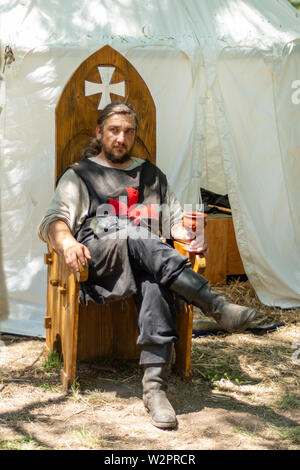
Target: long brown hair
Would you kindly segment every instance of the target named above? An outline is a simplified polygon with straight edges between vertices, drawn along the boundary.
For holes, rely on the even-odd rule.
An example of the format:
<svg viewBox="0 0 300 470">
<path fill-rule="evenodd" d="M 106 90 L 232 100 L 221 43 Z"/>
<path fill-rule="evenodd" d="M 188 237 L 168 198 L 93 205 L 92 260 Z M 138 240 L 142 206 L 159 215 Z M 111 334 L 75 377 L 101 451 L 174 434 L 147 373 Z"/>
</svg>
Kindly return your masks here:
<svg viewBox="0 0 300 470">
<path fill-rule="evenodd" d="M 136 126 L 136 129 L 138 129 L 139 123 L 138 117 L 136 112 L 131 104 L 118 101 L 114 101 L 107 105 L 100 113 L 97 121 L 97 125 L 102 129 L 107 119 L 116 114 L 128 114 L 134 117 Z M 101 151 L 101 142 L 95 137 L 90 140 L 88 144 L 82 151 L 82 158 L 87 158 L 98 155 Z"/>
</svg>

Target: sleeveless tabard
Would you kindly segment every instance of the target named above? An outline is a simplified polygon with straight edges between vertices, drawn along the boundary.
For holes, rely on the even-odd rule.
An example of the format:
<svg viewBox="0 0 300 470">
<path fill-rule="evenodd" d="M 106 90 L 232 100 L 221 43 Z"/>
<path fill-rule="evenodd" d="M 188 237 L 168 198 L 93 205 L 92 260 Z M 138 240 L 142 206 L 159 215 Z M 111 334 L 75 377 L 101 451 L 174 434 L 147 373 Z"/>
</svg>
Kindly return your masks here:
<svg viewBox="0 0 300 470">
<path fill-rule="evenodd" d="M 119 299 L 136 293 L 136 285 L 129 261 L 126 230 L 128 224 L 134 225 L 138 231 L 140 226 L 158 234 L 160 229 L 161 217 L 160 207 L 165 199 L 167 188 L 167 180 L 163 172 L 148 160 L 131 170 L 123 170 L 102 166 L 88 159 L 84 159 L 70 166 L 86 185 L 89 196 L 89 210 L 86 218 L 75 236 L 77 240 L 87 246 L 91 253 L 92 258 L 89 262 L 89 277 L 87 282 L 81 284 L 81 296 L 85 305 L 91 300 L 100 304 L 105 302 Z"/>
</svg>

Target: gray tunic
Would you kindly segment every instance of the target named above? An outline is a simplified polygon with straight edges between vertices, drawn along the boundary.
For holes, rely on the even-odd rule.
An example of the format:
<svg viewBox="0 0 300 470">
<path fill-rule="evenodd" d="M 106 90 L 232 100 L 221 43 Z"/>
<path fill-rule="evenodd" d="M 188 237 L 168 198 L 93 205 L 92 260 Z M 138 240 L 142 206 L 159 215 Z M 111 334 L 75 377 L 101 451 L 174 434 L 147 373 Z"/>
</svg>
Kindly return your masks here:
<svg viewBox="0 0 300 470">
<path fill-rule="evenodd" d="M 48 233 L 48 228 L 51 223 L 56 220 L 63 220 L 66 224 L 74 236 L 78 231 L 88 214 L 89 202 L 89 197 L 87 189 L 84 183 L 76 174 L 72 169 L 68 169 L 61 178 L 55 192 L 53 198 L 45 215 L 38 226 L 38 237 L 47 244 L 49 242 Z M 163 208 L 162 213 L 163 221 L 162 225 L 164 226 L 164 220 L 170 220 L 171 227 L 176 223 L 182 221 L 182 209 L 180 204 L 170 186 L 168 186 Z M 144 163 L 144 160 L 132 156 L 133 164 L 125 170 L 130 170 Z M 100 164 L 96 156 L 89 158 L 96 163 Z"/>
</svg>

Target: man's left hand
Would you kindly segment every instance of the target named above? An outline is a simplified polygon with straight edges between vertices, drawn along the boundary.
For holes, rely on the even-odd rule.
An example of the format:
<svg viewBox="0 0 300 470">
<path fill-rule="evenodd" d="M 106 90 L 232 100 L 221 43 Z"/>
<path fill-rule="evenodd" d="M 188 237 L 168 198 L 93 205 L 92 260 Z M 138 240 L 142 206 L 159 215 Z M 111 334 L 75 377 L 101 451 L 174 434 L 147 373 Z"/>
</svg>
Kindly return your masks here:
<svg viewBox="0 0 300 470">
<path fill-rule="evenodd" d="M 174 240 L 185 243 L 189 243 L 189 249 L 199 253 L 203 253 L 206 257 L 208 250 L 208 245 L 205 239 L 204 231 L 203 227 L 201 230 L 194 232 L 192 230 L 185 227 L 180 223 L 179 223 L 172 226 L 171 231 L 171 235 Z"/>
</svg>

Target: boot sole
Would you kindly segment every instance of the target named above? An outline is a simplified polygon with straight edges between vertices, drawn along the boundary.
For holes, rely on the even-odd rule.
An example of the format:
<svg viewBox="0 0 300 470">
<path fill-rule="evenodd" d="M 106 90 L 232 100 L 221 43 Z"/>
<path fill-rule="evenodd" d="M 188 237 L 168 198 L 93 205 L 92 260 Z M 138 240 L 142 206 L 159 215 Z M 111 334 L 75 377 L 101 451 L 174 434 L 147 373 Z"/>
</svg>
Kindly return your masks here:
<svg viewBox="0 0 300 470">
<path fill-rule="evenodd" d="M 251 309 L 247 319 L 239 328 L 235 329 L 231 329 L 227 328 L 223 325 L 222 325 L 225 330 L 231 333 L 240 333 L 246 330 L 246 329 L 255 318 L 257 314 L 257 312 L 255 309 Z"/>
<path fill-rule="evenodd" d="M 151 418 L 151 423 L 156 427 L 162 429 L 173 429 L 177 427 L 177 421 L 174 423 L 164 423 L 156 422 L 152 419 Z"/>
<path fill-rule="evenodd" d="M 174 422 L 158 422 L 153 419 L 152 416 L 151 417 L 151 423 L 156 427 L 162 429 L 172 429 L 176 428 L 178 423 L 176 417 Z M 145 407 L 147 412 L 151 415 L 151 412 L 150 413 L 150 409 L 144 404 Z"/>
</svg>

